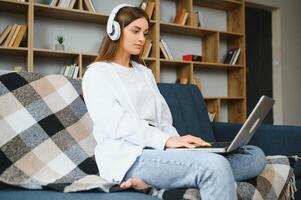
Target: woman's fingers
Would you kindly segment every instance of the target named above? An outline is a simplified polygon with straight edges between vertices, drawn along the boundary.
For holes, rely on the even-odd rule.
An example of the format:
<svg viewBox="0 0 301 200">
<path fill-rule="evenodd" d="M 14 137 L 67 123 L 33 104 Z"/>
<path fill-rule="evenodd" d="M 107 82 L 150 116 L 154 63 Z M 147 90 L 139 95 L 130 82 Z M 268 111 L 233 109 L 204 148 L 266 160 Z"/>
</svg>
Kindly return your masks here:
<svg viewBox="0 0 301 200">
<path fill-rule="evenodd" d="M 120 184 L 120 187 L 124 189 L 127 189 L 131 187 L 132 185 L 132 179 L 128 179 L 128 180 Z"/>
<path fill-rule="evenodd" d="M 200 138 L 190 135 L 183 136 L 185 139 L 184 140 L 189 143 L 194 144 L 197 146 L 212 146 L 207 142 L 205 141 Z"/>
<path fill-rule="evenodd" d="M 149 185 L 142 180 L 143 179 L 137 178 L 131 178 L 126 181 L 120 184 L 120 187 L 123 189 L 127 189 L 132 187 L 133 188 L 138 190 L 145 189 L 151 186 Z"/>
<path fill-rule="evenodd" d="M 200 138 L 189 135 L 185 135 L 187 136 L 179 136 L 170 137 L 167 141 L 165 145 L 166 148 L 175 148 L 179 147 L 194 148 L 197 146 L 210 146 L 210 144 L 204 141 Z"/>
<path fill-rule="evenodd" d="M 182 147 L 190 148 L 194 148 L 197 146 L 195 145 L 185 141 L 184 140 L 181 144 Z"/>
<path fill-rule="evenodd" d="M 149 185 L 142 180 L 143 179 L 137 178 L 133 178 L 132 181 L 132 187 L 139 190 L 148 188 L 149 187 L 151 186 Z"/>
</svg>

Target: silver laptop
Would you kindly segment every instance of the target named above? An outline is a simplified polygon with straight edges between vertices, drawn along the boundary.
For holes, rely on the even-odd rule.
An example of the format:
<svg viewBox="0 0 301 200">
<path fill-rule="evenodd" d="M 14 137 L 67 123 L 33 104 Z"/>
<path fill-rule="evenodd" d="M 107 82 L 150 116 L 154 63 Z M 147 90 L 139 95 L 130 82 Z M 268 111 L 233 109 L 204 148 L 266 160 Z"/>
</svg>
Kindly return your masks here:
<svg viewBox="0 0 301 200">
<path fill-rule="evenodd" d="M 262 96 L 253 110 L 245 122 L 232 142 L 215 142 L 211 143 L 212 147 L 205 147 L 187 148 L 183 147 L 175 148 L 170 148 L 166 150 L 193 150 L 209 152 L 222 153 L 227 153 L 232 151 L 244 145 L 248 144 L 257 129 L 260 125 L 263 120 L 269 112 L 273 105 L 275 101 L 273 99 L 266 96 Z"/>
</svg>

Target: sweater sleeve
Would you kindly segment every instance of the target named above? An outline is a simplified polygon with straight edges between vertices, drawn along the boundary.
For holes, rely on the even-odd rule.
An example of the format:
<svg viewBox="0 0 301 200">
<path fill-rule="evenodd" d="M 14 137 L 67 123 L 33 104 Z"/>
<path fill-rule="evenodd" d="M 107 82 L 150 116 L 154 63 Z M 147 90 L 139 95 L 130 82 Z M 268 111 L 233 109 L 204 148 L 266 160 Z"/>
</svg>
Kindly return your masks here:
<svg viewBox="0 0 301 200">
<path fill-rule="evenodd" d="M 99 133 L 96 134 L 103 134 L 107 137 L 125 140 L 135 144 L 156 149 L 164 149 L 166 142 L 170 136 L 159 129 L 155 127 L 149 126 L 147 121 L 139 119 L 125 109 L 121 102 L 117 98 L 115 94 L 114 89 L 100 72 L 96 67 L 87 70 L 83 79 L 82 88 L 83 86 L 83 94 L 86 105 L 91 118 Z"/>
</svg>

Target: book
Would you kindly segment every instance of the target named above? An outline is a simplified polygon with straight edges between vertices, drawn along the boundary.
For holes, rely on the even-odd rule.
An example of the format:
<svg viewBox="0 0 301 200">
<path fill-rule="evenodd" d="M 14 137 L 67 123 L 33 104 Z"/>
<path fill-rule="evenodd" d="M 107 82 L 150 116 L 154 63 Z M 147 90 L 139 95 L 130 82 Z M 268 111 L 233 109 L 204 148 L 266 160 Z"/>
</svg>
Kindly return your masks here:
<svg viewBox="0 0 301 200">
<path fill-rule="evenodd" d="M 86 10 L 90 11 L 91 12 L 95 12 L 95 10 L 92 4 L 91 4 L 89 0 L 83 0 L 83 6 L 85 9 Z"/>
<path fill-rule="evenodd" d="M 18 24 L 13 24 L 12 28 L 11 29 L 9 34 L 3 44 L 3 46 L 8 46 L 9 43 L 13 36 L 15 31 L 18 26 Z"/>
<path fill-rule="evenodd" d="M 95 8 L 93 4 L 92 0 L 88 0 L 89 3 L 91 7 L 93 12 L 96 12 Z"/>
<path fill-rule="evenodd" d="M 236 65 L 234 64 L 236 64 L 241 51 L 240 47 L 239 49 L 238 47 L 235 51 L 233 56 L 230 62 L 230 64 Z"/>
<path fill-rule="evenodd" d="M 67 76 L 69 72 L 70 68 L 70 66 L 65 66 L 65 70 L 63 74 L 65 76 Z"/>
<path fill-rule="evenodd" d="M 182 60 L 189 61 L 196 61 L 201 62 L 202 60 L 202 56 L 198 55 L 188 54 L 187 55 L 183 55 L 182 58 Z"/>
<path fill-rule="evenodd" d="M 66 7 L 65 6 L 68 2 L 68 0 L 59 0 L 59 3 L 58 1 L 57 7 L 62 8 Z"/>
<path fill-rule="evenodd" d="M 208 116 L 210 121 L 213 122 L 215 118 L 216 114 L 215 112 L 211 113 L 213 112 L 208 112 Z"/>
<path fill-rule="evenodd" d="M 59 0 L 52 0 L 50 4 L 50 6 L 57 6 L 57 4 Z"/>
<path fill-rule="evenodd" d="M 74 78 L 74 79 L 78 77 L 79 67 L 80 66 L 75 66 L 75 68 L 72 78 Z"/>
<path fill-rule="evenodd" d="M 174 19 L 173 23 L 180 24 L 181 24 L 185 16 L 186 10 L 187 9 L 180 9 L 176 11 L 176 15 Z"/>
<path fill-rule="evenodd" d="M 174 60 L 174 58 L 169 47 L 166 42 L 162 39 L 161 38 L 160 43 L 162 43 L 162 44 L 165 49 L 168 56 L 170 60 Z"/>
<path fill-rule="evenodd" d="M 75 67 L 75 66 L 73 63 L 70 67 L 70 69 L 67 76 L 70 77 L 72 77 Z"/>
<path fill-rule="evenodd" d="M 163 55 L 165 59 L 170 59 L 168 56 L 168 55 L 161 41 L 160 42 L 160 48 Z"/>
<path fill-rule="evenodd" d="M 227 64 L 231 64 L 232 56 L 233 58 L 236 48 L 233 48 L 229 50 L 228 51 L 224 59 L 224 62 L 222 63 Z"/>
<path fill-rule="evenodd" d="M 195 12 L 195 16 L 194 14 L 195 20 L 195 26 L 201 28 L 203 28 L 204 25 L 203 16 L 202 12 L 199 11 Z"/>
<path fill-rule="evenodd" d="M 12 28 L 12 25 L 7 25 L 6 27 L 2 32 L 0 36 L 0 46 L 2 44 L 9 34 Z"/>
<path fill-rule="evenodd" d="M 68 6 L 68 9 L 73 9 L 75 4 L 77 0 L 71 0 Z"/>
<path fill-rule="evenodd" d="M 15 40 L 20 30 L 21 26 L 22 25 L 17 25 L 17 27 L 8 45 L 8 47 L 12 47 Z"/>
<path fill-rule="evenodd" d="M 184 16 L 182 20 L 180 22 L 181 25 L 186 25 L 189 13 L 190 12 L 185 12 Z"/>
<path fill-rule="evenodd" d="M 150 19 L 151 19 L 154 11 L 155 3 L 153 2 L 148 1 L 147 4 L 146 9 L 145 7 L 145 12 L 148 14 L 149 18 Z"/>
<path fill-rule="evenodd" d="M 19 47 L 20 44 L 26 32 L 27 28 L 27 26 L 25 25 L 21 25 L 21 27 L 12 46 L 13 47 Z"/>
</svg>

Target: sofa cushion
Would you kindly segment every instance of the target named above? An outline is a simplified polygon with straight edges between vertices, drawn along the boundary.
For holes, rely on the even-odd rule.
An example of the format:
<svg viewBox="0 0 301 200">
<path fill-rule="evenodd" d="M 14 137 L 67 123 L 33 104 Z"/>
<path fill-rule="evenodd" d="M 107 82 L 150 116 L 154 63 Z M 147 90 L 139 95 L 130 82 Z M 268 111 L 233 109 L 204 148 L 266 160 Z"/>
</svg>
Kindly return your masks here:
<svg viewBox="0 0 301 200">
<path fill-rule="evenodd" d="M 159 83 L 158 86 L 161 93 L 166 100 L 169 107 L 171 111 L 173 119 L 173 124 L 181 136 L 188 133 L 202 138 L 211 142 L 216 140 L 213 133 L 211 124 L 209 120 L 207 108 L 201 93 L 195 85 L 191 85 Z"/>
<path fill-rule="evenodd" d="M 63 76 L 57 75 L 49 75 L 45 76 L 37 73 L 22 72 L 18 73 L 13 72 L 0 75 L 0 104 L 6 106 L 1 106 L 0 113 L 0 126 L 2 130 L 0 140 L 0 181 L 12 185 L 21 186 L 34 189 L 40 189 L 43 187 L 47 187 L 59 190 L 63 190 L 67 185 L 72 185 L 73 182 L 82 179 L 90 179 L 102 181 L 101 177 L 97 176 L 98 170 L 94 158 L 94 148 L 96 143 L 92 135 L 92 130 L 93 124 L 89 116 L 85 105 L 80 95 L 81 89 L 81 81 L 72 79 L 68 79 Z M 100 186 L 96 184 L 88 188 L 99 187 Z M 82 188 L 80 190 L 87 190 Z"/>
</svg>

